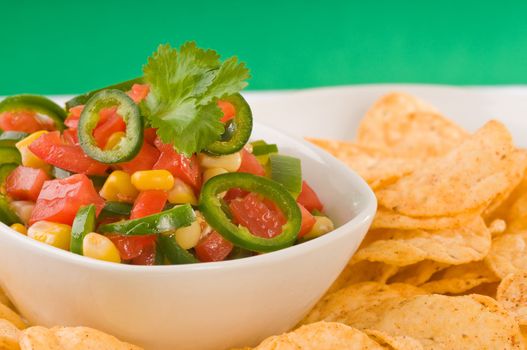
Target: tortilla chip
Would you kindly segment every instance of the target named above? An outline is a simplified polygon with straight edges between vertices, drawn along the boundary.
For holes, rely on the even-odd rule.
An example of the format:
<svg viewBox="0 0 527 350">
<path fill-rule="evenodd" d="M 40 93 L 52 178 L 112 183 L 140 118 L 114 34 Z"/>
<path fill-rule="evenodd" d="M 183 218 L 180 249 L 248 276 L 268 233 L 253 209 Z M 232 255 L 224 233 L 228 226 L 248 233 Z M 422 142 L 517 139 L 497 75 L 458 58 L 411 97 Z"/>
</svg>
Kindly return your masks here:
<svg viewBox="0 0 527 350">
<path fill-rule="evenodd" d="M 14 325 L 10 322 L 4 319 L 0 319 L 0 349 L 5 350 L 19 350 L 20 348 L 18 344 L 20 335 L 20 330 Z"/>
<path fill-rule="evenodd" d="M 385 149 L 397 156 L 411 158 L 429 158 L 444 154 L 457 145 L 468 136 L 467 132 L 451 121 L 442 116 L 431 106 L 413 96 L 402 93 L 391 93 L 379 99 L 367 113 L 359 125 L 357 133 L 357 140 L 359 144 Z"/>
<path fill-rule="evenodd" d="M 399 268 L 396 266 L 386 264 L 379 262 L 359 261 L 361 262 L 348 264 L 330 288 L 327 293 L 331 293 L 349 285 L 369 281 L 384 283 L 397 272 Z"/>
<path fill-rule="evenodd" d="M 27 327 L 27 326 L 23 319 L 15 312 L 4 304 L 0 304 L 0 319 L 4 319 L 10 322 L 20 329 L 23 329 Z"/>
<path fill-rule="evenodd" d="M 490 349 L 524 349 L 524 344 L 521 332 L 516 320 L 500 307 L 494 299 L 484 296 L 476 295 L 452 297 L 434 294 L 435 295 L 418 295 L 391 305 L 383 314 L 373 328 L 393 336 L 409 336 L 419 341 L 425 349 L 443 350 Z"/>
<path fill-rule="evenodd" d="M 495 219 L 490 223 L 488 227 L 489 231 L 493 237 L 501 234 L 505 232 L 507 228 L 507 225 L 505 221 L 501 219 Z"/>
<path fill-rule="evenodd" d="M 527 271 L 527 230 L 514 233 L 507 233 L 493 238 L 491 248 L 489 253 L 485 259 L 485 262 L 497 276 L 503 279 L 509 274 L 517 272 Z"/>
<path fill-rule="evenodd" d="M 307 140 L 328 152 L 343 162 L 349 167 L 355 171 L 369 184 L 372 189 L 376 189 L 387 185 L 394 182 L 403 176 L 410 173 L 419 167 L 423 163 L 421 160 L 397 158 L 390 156 L 384 151 L 373 148 L 358 145 L 351 142 L 309 138 Z"/>
<path fill-rule="evenodd" d="M 481 261 L 450 267 L 435 275 L 432 280 L 420 286 L 419 287 L 430 293 L 445 294 L 458 294 L 463 293 L 485 283 L 497 282 L 499 278 Z"/>
<path fill-rule="evenodd" d="M 334 350 L 338 349 L 361 350 L 380 350 L 385 349 L 361 331 L 340 323 L 326 322 L 318 322 L 312 324 L 306 325 L 299 328 L 292 332 L 283 334 L 279 336 L 273 336 L 263 341 L 255 350 Z"/>
<path fill-rule="evenodd" d="M 460 227 L 473 220 L 481 214 L 485 208 L 483 206 L 472 211 L 465 212 L 455 216 L 431 217 L 411 217 L 399 214 L 382 207 L 379 207 L 371 227 L 373 229 L 379 229 L 386 228 L 411 230 L 415 229 L 432 230 L 439 230 Z"/>
<path fill-rule="evenodd" d="M 483 220 L 479 217 L 463 227 L 438 231 L 412 230 L 399 230 L 389 229 L 370 231 L 353 258 L 353 262 L 364 260 L 380 262 L 398 266 L 405 266 L 417 263 L 424 260 L 429 260 L 449 264 L 461 264 L 483 259 L 489 251 L 491 242 L 491 236 Z"/>
<path fill-rule="evenodd" d="M 21 350 L 38 350 L 43 349 L 56 350 L 81 350 L 85 349 L 102 350 L 141 350 L 141 348 L 121 341 L 114 337 L 94 329 L 86 327 L 55 327 L 50 329 L 38 326 L 36 327 L 31 327 L 23 331 L 20 341 Z"/>
<path fill-rule="evenodd" d="M 419 341 L 410 337 L 406 336 L 391 336 L 383 332 L 376 330 L 365 330 L 364 332 L 371 338 L 381 345 L 386 349 L 393 350 L 421 350 L 424 348 Z"/>
<path fill-rule="evenodd" d="M 511 314 L 514 315 L 520 324 L 526 326 L 527 324 L 527 271 L 525 272 L 519 272 L 510 274 L 503 279 L 499 285 L 496 297 L 500 305 Z"/>
<path fill-rule="evenodd" d="M 403 267 L 400 268 L 398 273 L 396 274 L 388 280 L 388 283 L 404 283 L 413 285 L 418 286 L 426 282 L 436 273 L 449 267 L 451 265 L 447 264 L 429 260 L 424 260 L 424 261 L 414 264 Z"/>
<path fill-rule="evenodd" d="M 508 212 L 506 216 L 507 228 L 507 232 L 516 232 L 522 230 L 527 230 L 527 192 L 517 198 L 515 202 L 508 208 Z"/>
<path fill-rule="evenodd" d="M 307 324 L 323 320 L 327 321 L 342 322 L 360 329 L 366 329 L 377 323 L 382 315 L 383 310 L 390 305 L 415 295 L 424 294 L 424 291 L 414 286 L 403 284 L 393 284 L 389 285 L 373 282 L 365 282 L 352 285 L 337 291 L 322 298 L 304 319 L 300 324 Z"/>
<path fill-rule="evenodd" d="M 487 205 L 494 199 L 507 190 L 519 167 L 525 168 L 526 157 L 523 152 L 515 151 L 511 136 L 503 124 L 496 121 L 490 121 L 465 142 L 442 158 L 436 160 L 400 179 L 395 183 L 379 190 L 376 194 L 380 205 L 394 212 L 409 216 L 426 217 L 446 216 L 455 215 Z"/>
</svg>

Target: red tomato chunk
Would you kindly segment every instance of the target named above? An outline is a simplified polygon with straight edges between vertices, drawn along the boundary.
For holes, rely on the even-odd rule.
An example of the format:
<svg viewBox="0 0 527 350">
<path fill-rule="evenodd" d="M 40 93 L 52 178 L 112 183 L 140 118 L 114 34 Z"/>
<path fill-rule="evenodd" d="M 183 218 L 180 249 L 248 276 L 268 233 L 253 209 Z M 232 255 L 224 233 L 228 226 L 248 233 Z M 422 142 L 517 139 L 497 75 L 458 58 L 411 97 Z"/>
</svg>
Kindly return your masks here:
<svg viewBox="0 0 527 350">
<path fill-rule="evenodd" d="M 201 170 L 196 155 L 194 155 L 189 158 L 175 151 L 172 145 L 164 144 L 161 140 L 156 139 L 155 144 L 161 153 L 159 158 L 153 167 L 153 169 L 165 169 L 172 173 L 172 175 L 179 178 L 192 187 L 197 193 L 200 190 L 202 181 Z"/>
<path fill-rule="evenodd" d="M 299 232 L 298 234 L 298 238 L 300 238 L 307 234 L 312 228 L 315 224 L 316 220 L 312 214 L 304 207 L 300 204 L 298 205 L 301 211 L 302 217 L 301 227 Z"/>
<path fill-rule="evenodd" d="M 146 142 L 144 142 L 140 151 L 131 161 L 119 164 L 119 167 L 124 171 L 131 174 L 137 171 L 144 170 L 151 170 L 154 165 L 157 161 L 160 154 L 158 150 L 153 146 Z"/>
<path fill-rule="evenodd" d="M 136 219 L 162 212 L 168 198 L 167 192 L 159 190 L 149 190 L 147 191 L 142 191 L 135 200 L 133 208 L 131 214 L 131 219 Z"/>
<path fill-rule="evenodd" d="M 242 149 L 241 154 L 242 159 L 240 167 L 237 172 L 245 173 L 249 173 L 255 175 L 261 176 L 265 176 L 266 174 L 265 170 L 261 164 L 260 164 L 255 156 L 244 149 Z"/>
<path fill-rule="evenodd" d="M 0 129 L 7 131 L 18 131 L 22 132 L 31 133 L 44 129 L 48 130 L 52 130 L 54 126 L 50 123 L 49 125 L 43 123 L 37 118 L 37 114 L 33 111 L 25 110 L 18 110 L 16 111 L 11 111 L 0 114 Z"/>
<path fill-rule="evenodd" d="M 37 169 L 23 166 L 19 166 L 10 173 L 6 180 L 5 186 L 7 194 L 13 199 L 18 200 L 23 200 L 36 201 L 43 185 L 45 181 L 50 179 L 46 173 L 41 169 Z"/>
<path fill-rule="evenodd" d="M 308 185 L 306 181 L 303 181 L 302 186 L 302 190 L 300 194 L 297 199 L 297 202 L 306 208 L 310 213 L 314 210 L 323 211 L 323 205 L 314 190 Z"/>
<path fill-rule="evenodd" d="M 148 84 L 134 84 L 129 92 L 127 92 L 128 96 L 136 103 L 139 103 L 146 98 L 150 90 L 150 88 Z"/>
<path fill-rule="evenodd" d="M 29 148 L 35 155 L 43 160 L 47 163 L 72 172 L 90 175 L 104 175 L 108 166 L 97 161 L 87 156 L 79 145 L 75 145 L 67 144 L 62 140 L 58 131 L 55 131 L 44 134 L 30 144 Z"/>
<path fill-rule="evenodd" d="M 130 260 L 139 257 L 143 252 L 147 246 L 155 244 L 156 239 L 156 235 L 133 236 L 113 235 L 108 235 L 108 237 L 115 245 L 119 251 L 122 260 Z"/>
<path fill-rule="evenodd" d="M 282 231 L 282 227 L 285 223 L 285 218 L 278 208 L 272 203 L 261 198 L 258 194 L 251 193 L 244 197 L 232 200 L 229 206 L 233 216 L 233 221 L 236 223 L 246 227 L 253 235 L 265 238 L 271 238 L 279 235 Z"/>
<path fill-rule="evenodd" d="M 103 207 L 105 202 L 97 193 L 91 181 L 86 175 L 81 174 L 77 174 L 63 179 L 50 180 L 45 182 L 37 199 L 36 204 L 29 221 L 30 224 L 43 220 L 71 225 L 78 210 L 82 206 L 89 204 L 93 204 L 96 206 L 97 214 L 99 214 Z"/>
<path fill-rule="evenodd" d="M 217 103 L 219 108 L 221 109 L 223 113 L 223 117 L 221 118 L 221 122 L 225 123 L 234 118 L 236 113 L 235 107 L 230 102 L 219 100 Z"/>
<path fill-rule="evenodd" d="M 199 241 L 195 248 L 195 252 L 197 257 L 200 261 L 205 262 L 222 261 L 229 255 L 233 248 L 233 244 L 225 239 L 218 232 L 214 231 Z"/>
</svg>

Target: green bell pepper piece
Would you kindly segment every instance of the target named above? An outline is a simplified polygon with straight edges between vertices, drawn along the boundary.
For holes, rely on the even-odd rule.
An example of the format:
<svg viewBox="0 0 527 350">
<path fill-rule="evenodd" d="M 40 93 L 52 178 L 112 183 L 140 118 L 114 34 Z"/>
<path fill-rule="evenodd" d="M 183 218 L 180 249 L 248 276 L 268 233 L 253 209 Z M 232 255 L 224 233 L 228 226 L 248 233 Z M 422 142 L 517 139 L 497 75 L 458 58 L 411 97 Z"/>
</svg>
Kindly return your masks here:
<svg viewBox="0 0 527 350">
<path fill-rule="evenodd" d="M 72 226 L 71 232 L 70 251 L 79 255 L 83 255 L 83 240 L 86 235 L 91 232 L 94 232 L 95 228 L 96 218 L 96 209 L 95 205 L 91 204 L 89 205 L 80 207 L 74 219 Z"/>
</svg>

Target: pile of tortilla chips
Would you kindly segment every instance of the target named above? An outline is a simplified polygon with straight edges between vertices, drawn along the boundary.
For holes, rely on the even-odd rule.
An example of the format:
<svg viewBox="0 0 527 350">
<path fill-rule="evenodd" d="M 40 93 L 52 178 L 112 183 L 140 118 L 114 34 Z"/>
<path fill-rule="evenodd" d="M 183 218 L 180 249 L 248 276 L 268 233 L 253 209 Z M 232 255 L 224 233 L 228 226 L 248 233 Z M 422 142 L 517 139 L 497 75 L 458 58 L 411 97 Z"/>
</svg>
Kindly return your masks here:
<svg viewBox="0 0 527 350">
<path fill-rule="evenodd" d="M 360 174 L 376 193 L 379 206 L 372 228 L 344 271 L 326 294 L 293 331 L 268 338 L 254 349 L 260 350 L 294 350 L 382 349 L 403 350 L 434 349 L 527 349 L 527 298 L 527 151 L 515 147 L 509 131 L 499 122 L 491 120 L 474 133 L 470 133 L 444 117 L 434 108 L 408 94 L 394 93 L 383 97 L 369 110 L 360 125 L 354 142 L 314 139 L 309 140 L 334 155 Z M 8 300 L 0 292 L 0 349 L 139 349 L 100 332 L 83 327 L 27 328 L 23 320 L 9 308 Z"/>
</svg>

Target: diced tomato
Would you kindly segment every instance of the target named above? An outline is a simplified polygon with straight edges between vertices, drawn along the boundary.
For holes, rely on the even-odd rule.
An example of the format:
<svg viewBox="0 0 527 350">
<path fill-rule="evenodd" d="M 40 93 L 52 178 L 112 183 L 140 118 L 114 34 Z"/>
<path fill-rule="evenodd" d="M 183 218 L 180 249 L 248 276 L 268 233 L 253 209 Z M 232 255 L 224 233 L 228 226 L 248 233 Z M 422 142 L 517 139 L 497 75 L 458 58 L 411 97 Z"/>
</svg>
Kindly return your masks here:
<svg viewBox="0 0 527 350">
<path fill-rule="evenodd" d="M 103 122 L 99 122 L 97 127 L 93 130 L 93 136 L 96 141 L 99 148 L 104 148 L 108 140 L 113 133 L 118 132 L 122 132 L 126 130 L 126 125 L 122 117 L 117 114 L 112 114 Z"/>
<path fill-rule="evenodd" d="M 122 163 L 119 164 L 119 167 L 126 172 L 131 174 L 137 171 L 144 170 L 151 170 L 154 165 L 157 161 L 160 155 L 160 153 L 157 148 L 146 142 L 144 142 L 142 147 L 140 151 L 135 158 L 128 162 Z"/>
<path fill-rule="evenodd" d="M 212 231 L 210 234 L 203 238 L 199 241 L 195 248 L 195 252 L 197 257 L 200 261 L 205 262 L 222 261 L 229 255 L 233 248 L 233 244 L 225 239 L 217 231 Z"/>
<path fill-rule="evenodd" d="M 172 145 L 165 144 L 157 138 L 155 142 L 156 147 L 161 151 L 160 157 L 159 158 L 153 167 L 153 169 L 165 169 L 172 173 L 172 175 L 179 178 L 186 183 L 194 188 L 197 193 L 200 190 L 202 181 L 201 171 L 199 163 L 196 155 L 193 155 L 189 158 L 175 151 Z"/>
<path fill-rule="evenodd" d="M 227 101 L 225 101 L 219 100 L 217 103 L 218 107 L 222 110 L 223 114 L 222 119 L 221 117 L 221 122 L 225 123 L 235 117 L 236 110 L 233 104 Z"/>
<path fill-rule="evenodd" d="M 153 128 L 146 128 L 144 131 L 144 138 L 145 142 L 147 142 L 153 146 L 157 137 L 157 129 Z"/>
<path fill-rule="evenodd" d="M 241 154 L 241 165 L 237 172 L 248 173 L 255 175 L 265 176 L 266 172 L 262 165 L 260 164 L 255 156 L 244 149 L 242 149 Z"/>
<path fill-rule="evenodd" d="M 142 254 L 146 246 L 153 244 L 156 240 L 156 235 L 133 236 L 115 235 L 108 235 L 108 237 L 115 245 L 119 251 L 122 260 L 130 260 L 136 258 Z"/>
<path fill-rule="evenodd" d="M 228 202 L 229 202 L 235 199 L 244 197 L 249 194 L 249 192 L 241 189 L 242 188 L 232 188 L 228 190 L 223 199 Z"/>
<path fill-rule="evenodd" d="M 7 131 L 19 131 L 28 133 L 32 133 L 42 129 L 44 129 L 43 124 L 38 120 L 37 115 L 34 111 L 26 110 L 17 110 L 15 111 L 10 111 L 0 114 L 0 129 Z"/>
<path fill-rule="evenodd" d="M 314 210 L 323 211 L 323 205 L 314 190 L 308 185 L 306 181 L 303 181 L 302 188 L 301 192 L 297 198 L 297 202 L 307 209 L 310 213 Z"/>
<path fill-rule="evenodd" d="M 67 129 L 63 131 L 62 136 L 63 139 L 66 144 L 70 145 L 74 145 L 79 144 L 78 139 L 77 129 Z"/>
<path fill-rule="evenodd" d="M 156 252 L 156 242 L 154 239 L 152 242 L 144 246 L 140 255 L 132 259 L 131 264 L 136 265 L 146 265 L 150 266 L 155 264 Z"/>
<path fill-rule="evenodd" d="M 150 88 L 148 84 L 133 84 L 131 90 L 127 92 L 128 96 L 136 103 L 139 103 L 146 98 L 150 90 Z"/>
<path fill-rule="evenodd" d="M 30 151 L 47 163 L 72 172 L 90 175 L 104 175 L 109 166 L 99 162 L 87 156 L 79 145 L 75 145 L 67 144 L 62 141 L 58 130 L 44 134 L 30 144 L 29 147 Z"/>
<path fill-rule="evenodd" d="M 80 118 L 80 116 L 84 108 L 84 105 L 79 105 L 69 109 L 69 113 L 64 123 L 67 127 L 76 129 L 78 127 L 78 123 Z"/>
<path fill-rule="evenodd" d="M 36 201 L 44 183 L 46 181 L 50 179 L 48 175 L 41 169 L 31 168 L 32 167 L 19 166 L 12 171 L 6 179 L 5 186 L 6 192 L 12 199 L 19 200 L 25 200 Z"/>
<path fill-rule="evenodd" d="M 71 225 L 79 208 L 84 205 L 91 204 L 95 204 L 97 214 L 99 214 L 103 207 L 105 202 L 96 191 L 91 180 L 85 174 L 78 174 L 65 178 L 45 181 L 37 200 L 29 222 L 31 224 L 38 221 L 44 220 Z"/>
<path fill-rule="evenodd" d="M 257 193 L 251 193 L 243 198 L 239 198 L 231 201 L 229 207 L 233 216 L 233 221 L 236 223 L 246 227 L 253 235 L 265 238 L 271 238 L 279 235 L 282 231 L 282 226 L 286 223 L 283 215 L 278 208 L 268 201 L 263 200 Z"/>
<path fill-rule="evenodd" d="M 158 213 L 162 211 L 165 205 L 168 198 L 168 195 L 166 191 L 158 190 L 148 190 L 140 192 L 140 193 L 136 199 L 131 213 L 131 219 L 135 219 Z"/>
<path fill-rule="evenodd" d="M 298 204 L 299 207 L 301 211 L 302 217 L 301 227 L 299 232 L 298 234 L 298 238 L 300 238 L 307 234 L 312 228 L 315 224 L 316 220 L 312 214 L 304 207 L 300 204 Z"/>
</svg>

